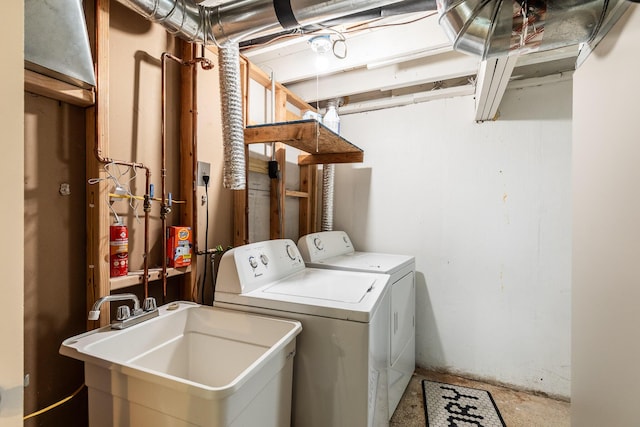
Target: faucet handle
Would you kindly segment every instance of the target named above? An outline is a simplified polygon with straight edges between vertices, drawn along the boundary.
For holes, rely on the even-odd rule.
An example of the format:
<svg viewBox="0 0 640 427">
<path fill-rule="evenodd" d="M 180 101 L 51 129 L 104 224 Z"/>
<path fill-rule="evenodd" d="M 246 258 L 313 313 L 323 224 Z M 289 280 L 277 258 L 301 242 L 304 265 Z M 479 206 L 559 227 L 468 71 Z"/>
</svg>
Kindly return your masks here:
<svg viewBox="0 0 640 427">
<path fill-rule="evenodd" d="M 152 311 L 156 309 L 157 305 L 156 301 L 154 297 L 146 297 L 143 303 L 143 311 L 146 312 Z"/>
<path fill-rule="evenodd" d="M 131 316 L 131 312 L 129 306 L 125 305 L 124 305 L 117 307 L 117 312 L 116 319 L 119 321 L 127 319 Z"/>
</svg>

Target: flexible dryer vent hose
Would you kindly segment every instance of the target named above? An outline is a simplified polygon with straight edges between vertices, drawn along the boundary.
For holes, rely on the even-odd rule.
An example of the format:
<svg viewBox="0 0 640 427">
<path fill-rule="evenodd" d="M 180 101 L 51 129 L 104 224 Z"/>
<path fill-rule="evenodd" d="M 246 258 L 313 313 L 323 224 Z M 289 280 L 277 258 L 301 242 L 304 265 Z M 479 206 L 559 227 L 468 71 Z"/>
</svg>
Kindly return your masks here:
<svg viewBox="0 0 640 427">
<path fill-rule="evenodd" d="M 324 164 L 323 167 L 322 203 L 321 231 L 333 231 L 334 192 L 335 164 Z"/>
<path fill-rule="evenodd" d="M 223 184 L 226 189 L 241 190 L 246 188 L 244 132 L 241 85 L 239 63 L 239 46 L 237 42 L 226 42 L 219 50 L 219 71 L 221 90 L 221 103 L 223 134 L 224 158 Z"/>
</svg>

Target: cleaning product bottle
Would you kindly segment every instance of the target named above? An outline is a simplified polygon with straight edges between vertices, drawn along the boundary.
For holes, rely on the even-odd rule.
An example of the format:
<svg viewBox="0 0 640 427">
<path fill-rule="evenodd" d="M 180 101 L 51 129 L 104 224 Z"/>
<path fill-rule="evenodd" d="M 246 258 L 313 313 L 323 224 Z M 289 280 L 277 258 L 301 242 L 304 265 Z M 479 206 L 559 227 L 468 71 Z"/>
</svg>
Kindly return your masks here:
<svg viewBox="0 0 640 427">
<path fill-rule="evenodd" d="M 328 102 L 327 107 L 322 123 L 328 128 L 333 131 L 337 134 L 340 134 L 340 119 L 338 115 L 337 108 L 337 102 L 334 100 Z"/>
</svg>

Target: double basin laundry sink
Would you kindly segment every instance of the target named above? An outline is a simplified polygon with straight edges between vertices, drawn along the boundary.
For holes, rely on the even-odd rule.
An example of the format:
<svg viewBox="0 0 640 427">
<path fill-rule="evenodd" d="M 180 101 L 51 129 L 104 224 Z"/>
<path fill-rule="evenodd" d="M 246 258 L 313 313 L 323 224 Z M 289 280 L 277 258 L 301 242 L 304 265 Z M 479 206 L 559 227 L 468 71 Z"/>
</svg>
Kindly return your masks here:
<svg viewBox="0 0 640 427">
<path fill-rule="evenodd" d="M 116 330 L 108 326 L 67 339 L 60 346 L 60 354 L 83 361 L 85 366 L 85 382 L 89 390 L 89 410 L 90 426 L 227 426 L 231 427 L 255 425 L 276 427 L 290 424 L 292 370 L 296 338 L 302 327 L 298 321 L 277 319 L 183 302 L 159 306 L 159 316 L 125 329 Z"/>
</svg>

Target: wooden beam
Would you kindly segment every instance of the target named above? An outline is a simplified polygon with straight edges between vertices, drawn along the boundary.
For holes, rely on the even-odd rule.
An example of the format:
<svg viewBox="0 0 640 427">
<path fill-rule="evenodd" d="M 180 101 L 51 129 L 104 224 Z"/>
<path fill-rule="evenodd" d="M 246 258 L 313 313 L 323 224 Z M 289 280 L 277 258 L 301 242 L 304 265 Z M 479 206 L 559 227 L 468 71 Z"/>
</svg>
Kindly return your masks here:
<svg viewBox="0 0 640 427">
<path fill-rule="evenodd" d="M 275 143 L 275 159 L 278 163 L 279 169 L 279 178 L 271 180 L 270 204 L 271 209 L 270 222 L 270 238 L 273 239 L 283 238 L 285 234 L 285 195 L 286 189 L 285 185 L 286 181 L 286 146 L 281 143 Z M 287 95 L 285 91 L 276 89 L 275 98 L 275 117 L 276 121 L 286 120 L 286 113 Z"/>
<path fill-rule="evenodd" d="M 306 198 L 310 197 L 309 196 L 308 192 L 302 191 L 290 190 L 286 190 L 285 195 L 287 197 Z"/>
<path fill-rule="evenodd" d="M 337 153 L 362 152 L 361 149 L 313 120 L 305 121 L 259 125 L 245 128 L 244 134 L 245 138 L 245 144 L 281 142 L 305 152 L 310 153 L 318 153 L 322 154 Z"/>
<path fill-rule="evenodd" d="M 249 171 L 266 175 L 268 174 L 268 162 L 264 160 L 255 158 L 253 157 L 249 157 L 248 162 L 248 169 Z"/>
<path fill-rule="evenodd" d="M 396 64 L 374 69 L 356 68 L 325 77 L 321 81 L 322 85 L 319 89 L 315 78 L 289 84 L 288 88 L 296 93 L 309 103 L 313 103 L 317 100 L 338 98 L 361 93 L 390 90 L 430 83 L 445 80 L 473 76 L 477 73 L 479 61 L 477 57 L 453 51 L 440 54 L 435 57 L 427 57 L 400 65 Z M 382 87 L 381 82 L 393 82 Z"/>
<path fill-rule="evenodd" d="M 305 110 L 318 111 L 311 106 L 299 96 L 280 83 L 276 82 L 276 91 L 282 91 L 286 95 L 287 101 L 300 110 Z M 255 66 L 251 66 L 249 76 L 250 78 L 262 86 L 269 89 L 271 88 L 271 77 L 261 69 Z"/>
<path fill-rule="evenodd" d="M 117 277 L 111 279 L 111 291 L 115 290 L 122 289 L 136 285 L 142 285 L 144 275 L 142 271 L 140 271 L 133 274 L 129 274 L 126 276 Z M 176 268 L 168 268 L 167 270 L 166 277 L 173 277 L 178 276 L 185 277 L 194 271 L 194 266 L 193 264 L 186 267 Z M 149 275 L 149 281 L 155 281 L 162 280 L 162 272 L 161 268 L 149 269 L 148 277 Z M 192 300 L 190 295 L 188 300 Z"/>
<path fill-rule="evenodd" d="M 197 211 L 197 206 L 195 202 L 197 195 L 196 177 L 197 147 L 194 130 L 197 129 L 197 73 L 200 67 L 196 66 L 190 67 L 180 67 L 181 74 L 180 79 L 180 138 L 179 142 L 180 158 L 180 193 L 186 204 L 180 208 L 180 223 L 190 227 L 194 241 L 193 248 L 197 248 L 195 239 L 198 234 Z M 194 301 L 197 275 L 190 272 L 197 272 L 198 256 L 191 256 L 191 269 L 181 278 L 182 292 L 182 299 Z M 195 45 L 178 40 L 181 47 L 181 56 L 184 61 L 192 61 L 196 56 Z"/>
<path fill-rule="evenodd" d="M 96 147 L 101 147 L 101 156 L 107 156 L 109 148 L 109 38 L 110 0 L 96 0 L 95 9 L 96 93 L 95 108 L 88 108 L 86 114 L 86 147 L 86 170 L 87 178 L 103 177 L 104 173 L 102 165 L 96 157 Z M 89 206 L 87 217 L 87 310 L 90 310 L 96 299 L 110 294 L 109 235 L 109 216 L 108 209 L 104 202 L 108 190 L 107 181 L 102 181 L 93 185 L 87 184 L 87 202 Z M 100 321 L 88 321 L 88 329 L 110 324 L 110 314 L 106 304 L 101 311 Z"/>
<path fill-rule="evenodd" d="M 298 156 L 298 163 L 300 166 L 307 165 L 328 164 L 345 163 L 362 163 L 364 160 L 364 152 L 354 152 L 352 153 L 340 153 L 318 154 L 303 154 Z"/>
<path fill-rule="evenodd" d="M 233 191 L 233 202 L 234 206 L 233 213 L 233 246 L 240 246 L 249 243 L 249 228 L 248 191 L 246 190 L 237 190 Z M 241 57 L 240 62 L 240 67 L 243 102 L 243 115 L 244 125 L 247 125 L 249 114 L 248 102 L 249 94 L 249 79 L 250 69 L 253 68 L 250 63 Z M 249 163 L 249 153 L 248 146 L 245 145 L 245 160 Z M 245 180 L 248 187 L 249 179 L 249 167 L 246 167 Z"/>
<path fill-rule="evenodd" d="M 300 191 L 309 195 L 309 197 L 299 199 L 299 234 L 302 236 L 310 233 L 311 227 L 310 219 L 311 205 L 310 201 L 313 189 L 311 186 L 311 174 L 315 173 L 316 166 L 300 166 Z"/>
<path fill-rule="evenodd" d="M 24 72 L 24 90 L 28 92 L 43 96 L 73 105 L 81 107 L 88 107 L 95 104 L 95 95 L 93 90 L 87 90 L 53 78 L 25 69 Z"/>
<path fill-rule="evenodd" d="M 247 222 L 248 215 L 247 190 L 237 190 L 233 191 L 234 211 L 234 216 L 233 221 L 234 227 L 233 246 L 240 246 L 249 243 L 248 234 L 248 220 Z"/>
</svg>

